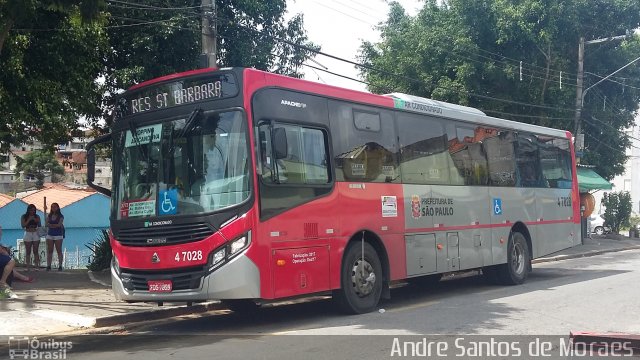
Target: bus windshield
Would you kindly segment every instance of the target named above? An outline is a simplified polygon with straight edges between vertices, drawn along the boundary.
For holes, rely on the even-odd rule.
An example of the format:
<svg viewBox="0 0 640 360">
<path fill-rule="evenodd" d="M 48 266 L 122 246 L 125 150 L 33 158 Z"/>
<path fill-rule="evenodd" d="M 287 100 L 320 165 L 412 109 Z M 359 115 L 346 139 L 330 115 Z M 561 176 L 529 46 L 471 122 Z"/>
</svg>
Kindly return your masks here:
<svg viewBox="0 0 640 360">
<path fill-rule="evenodd" d="M 133 127 L 115 136 L 113 151 L 115 169 L 113 201 L 117 219 L 154 217 L 158 216 L 196 214 L 211 212 L 241 203 L 249 197 L 249 152 L 246 120 L 240 111 L 217 112 L 205 112 L 197 109 L 189 116 L 147 126 Z"/>
</svg>

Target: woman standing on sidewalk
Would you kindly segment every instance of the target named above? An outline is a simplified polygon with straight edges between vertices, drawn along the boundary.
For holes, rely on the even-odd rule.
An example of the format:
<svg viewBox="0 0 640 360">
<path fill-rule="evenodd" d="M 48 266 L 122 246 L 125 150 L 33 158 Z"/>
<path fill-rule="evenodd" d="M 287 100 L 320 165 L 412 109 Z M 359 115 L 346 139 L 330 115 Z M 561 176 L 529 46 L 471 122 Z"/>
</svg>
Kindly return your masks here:
<svg viewBox="0 0 640 360">
<path fill-rule="evenodd" d="M 62 242 L 64 238 L 64 224 L 63 226 L 64 217 L 61 213 L 60 208 L 58 203 L 51 203 L 51 211 L 46 218 L 46 222 L 48 230 L 46 238 L 47 246 L 47 271 L 51 271 L 52 253 L 53 255 L 54 245 L 57 252 L 58 262 L 58 270 L 62 271 L 63 256 L 62 249 Z"/>
<path fill-rule="evenodd" d="M 26 259 L 27 271 L 29 271 L 32 264 L 31 261 L 31 252 L 34 251 L 34 263 L 36 266 L 36 270 L 38 269 L 40 262 L 39 248 L 40 240 L 37 230 L 41 225 L 41 220 L 36 212 L 36 208 L 34 204 L 29 204 L 26 213 L 21 216 L 21 225 L 25 230 L 23 238 L 26 250 Z"/>
</svg>

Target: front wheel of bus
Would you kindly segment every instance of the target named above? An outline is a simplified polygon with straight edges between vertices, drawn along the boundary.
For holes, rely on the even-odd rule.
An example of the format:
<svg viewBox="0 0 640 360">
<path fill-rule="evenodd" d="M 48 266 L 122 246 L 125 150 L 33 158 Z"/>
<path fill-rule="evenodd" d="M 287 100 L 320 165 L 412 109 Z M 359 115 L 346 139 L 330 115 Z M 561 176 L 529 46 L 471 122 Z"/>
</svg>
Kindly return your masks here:
<svg viewBox="0 0 640 360">
<path fill-rule="evenodd" d="M 382 289 L 382 269 L 380 260 L 376 251 L 369 243 L 363 243 L 357 242 L 351 244 L 348 248 L 341 269 L 341 289 L 336 290 L 333 295 L 334 299 L 342 310 L 348 313 L 355 314 L 360 314 L 370 312 L 376 308 L 381 297 Z"/>
<path fill-rule="evenodd" d="M 528 276 L 530 265 L 530 252 L 524 235 L 518 232 L 513 232 L 509 241 L 507 251 L 507 263 L 500 266 L 499 277 L 502 283 L 508 285 L 515 285 L 522 284 Z"/>
</svg>

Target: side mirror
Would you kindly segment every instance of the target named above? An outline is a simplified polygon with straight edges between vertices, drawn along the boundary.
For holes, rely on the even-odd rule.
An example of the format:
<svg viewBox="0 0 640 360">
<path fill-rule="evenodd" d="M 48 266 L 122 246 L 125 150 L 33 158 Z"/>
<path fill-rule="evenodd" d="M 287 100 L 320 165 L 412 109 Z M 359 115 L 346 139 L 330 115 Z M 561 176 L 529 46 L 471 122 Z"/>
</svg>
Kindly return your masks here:
<svg viewBox="0 0 640 360">
<path fill-rule="evenodd" d="M 286 131 L 284 128 L 275 128 L 273 131 L 273 140 L 275 155 L 275 159 L 282 159 L 288 157 L 288 145 Z"/>
<path fill-rule="evenodd" d="M 104 135 L 100 136 L 89 143 L 86 148 L 87 152 L 87 183 L 90 187 L 103 194 L 111 197 L 111 190 L 98 185 L 94 184 L 95 176 L 95 151 L 94 146 L 98 144 L 105 143 L 111 141 L 112 135 L 111 133 Z"/>
</svg>

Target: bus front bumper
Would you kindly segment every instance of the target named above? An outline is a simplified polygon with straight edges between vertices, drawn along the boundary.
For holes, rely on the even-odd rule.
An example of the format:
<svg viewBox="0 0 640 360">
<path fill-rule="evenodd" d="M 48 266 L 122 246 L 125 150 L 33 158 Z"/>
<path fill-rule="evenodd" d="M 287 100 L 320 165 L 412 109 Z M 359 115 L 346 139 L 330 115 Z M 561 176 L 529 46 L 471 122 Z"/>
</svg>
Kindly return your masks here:
<svg viewBox="0 0 640 360">
<path fill-rule="evenodd" d="M 260 298 L 260 276 L 258 268 L 253 261 L 243 253 L 212 272 L 205 271 L 201 274 L 195 273 L 190 274 L 191 280 L 200 284 L 193 288 L 173 290 L 169 292 L 148 292 L 147 281 L 152 280 L 163 280 L 163 275 L 154 274 L 150 272 L 130 273 L 125 269 L 119 274 L 111 263 L 112 287 L 116 299 L 127 301 L 151 301 L 155 302 L 190 301 L 233 299 L 253 299 Z M 188 275 L 176 274 L 171 274 L 164 277 L 171 279 L 175 283 L 181 279 Z"/>
</svg>

